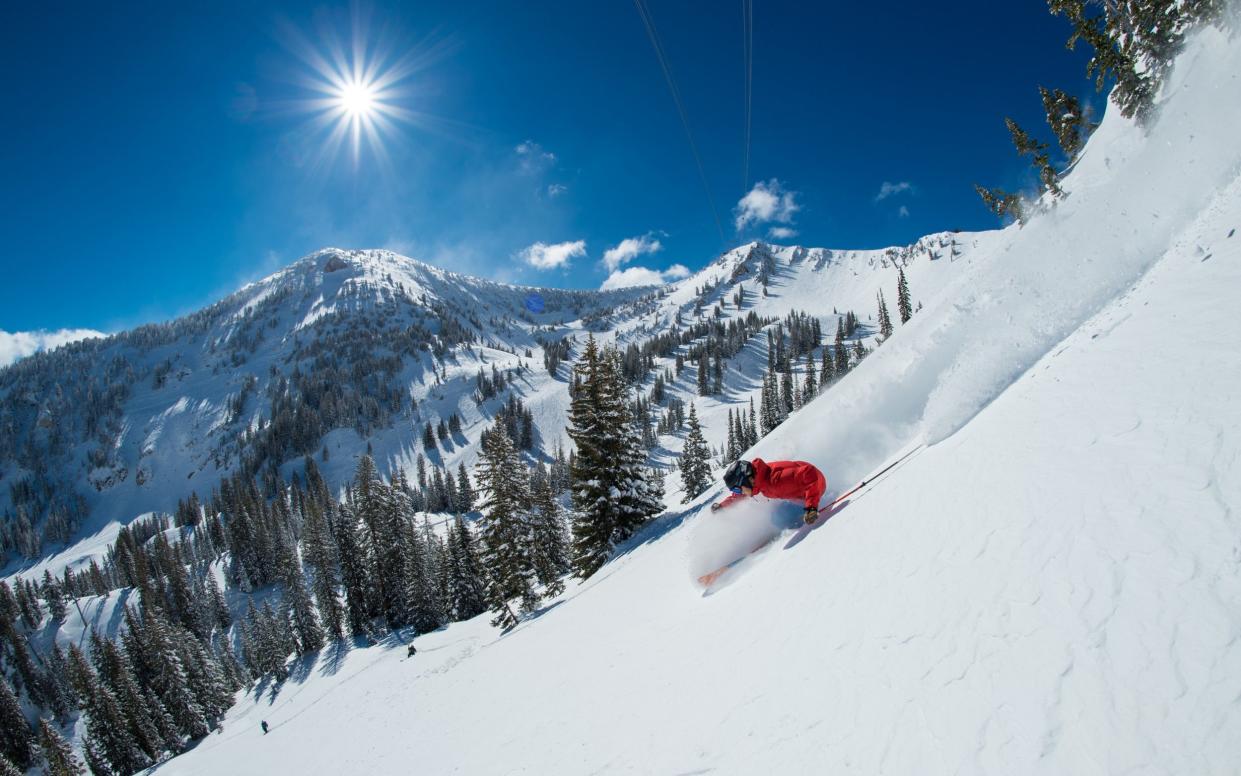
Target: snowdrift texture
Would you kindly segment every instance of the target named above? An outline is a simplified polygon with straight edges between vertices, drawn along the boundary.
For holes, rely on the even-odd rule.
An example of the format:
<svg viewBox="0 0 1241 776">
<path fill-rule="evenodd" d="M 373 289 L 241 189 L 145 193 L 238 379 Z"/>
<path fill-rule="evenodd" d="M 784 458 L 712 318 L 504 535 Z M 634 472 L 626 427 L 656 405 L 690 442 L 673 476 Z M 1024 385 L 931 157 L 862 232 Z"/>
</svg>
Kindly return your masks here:
<svg viewBox="0 0 1241 776">
<path fill-rule="evenodd" d="M 703 559 L 707 493 L 685 514 L 668 516 L 595 576 L 504 637 L 479 619 L 422 637 L 412 661 L 394 644 L 318 656 L 278 693 L 263 687 L 232 710 L 224 731 L 161 769 L 176 774 L 305 772 L 554 773 L 877 773 L 1236 774 L 1241 755 L 1241 532 L 1235 507 L 1241 500 L 1240 320 L 1234 295 L 1241 283 L 1241 145 L 1241 46 L 1210 30 L 1193 43 L 1174 71 L 1161 120 L 1147 136 L 1110 113 L 1066 186 L 1071 195 L 1053 213 L 989 241 L 991 249 L 856 371 L 758 445 L 755 454 L 820 461 L 837 493 L 904 448 L 931 443 L 800 541 L 780 540 L 731 585 L 706 598 L 685 576 Z"/>
</svg>

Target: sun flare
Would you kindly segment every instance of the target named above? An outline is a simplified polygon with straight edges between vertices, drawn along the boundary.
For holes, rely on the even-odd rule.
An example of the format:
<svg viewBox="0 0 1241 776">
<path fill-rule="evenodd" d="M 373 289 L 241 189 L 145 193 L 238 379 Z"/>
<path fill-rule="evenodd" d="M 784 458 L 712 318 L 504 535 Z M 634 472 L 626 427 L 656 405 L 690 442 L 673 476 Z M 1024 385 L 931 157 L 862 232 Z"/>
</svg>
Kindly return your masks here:
<svg viewBox="0 0 1241 776">
<path fill-rule="evenodd" d="M 339 107 L 348 115 L 355 118 L 368 118 L 376 108 L 376 97 L 372 84 L 358 82 L 352 82 L 344 85 L 338 96 Z"/>
<path fill-rule="evenodd" d="M 339 28 L 319 30 L 319 35 L 311 37 L 293 28 L 285 29 L 289 47 L 306 68 L 295 79 L 308 91 L 307 97 L 296 101 L 295 110 L 312 114 L 315 127 L 323 132 L 320 162 L 328 162 L 346 149 L 355 167 L 360 166 L 363 149 L 382 163 L 387 157 L 385 142 L 398 140 L 402 126 L 425 124 L 424 114 L 415 112 L 408 107 L 415 87 L 413 76 L 437 57 L 442 49 L 435 45 L 398 49 L 389 41 L 369 38 L 365 17 L 353 18 L 352 33 L 342 40 Z"/>
</svg>

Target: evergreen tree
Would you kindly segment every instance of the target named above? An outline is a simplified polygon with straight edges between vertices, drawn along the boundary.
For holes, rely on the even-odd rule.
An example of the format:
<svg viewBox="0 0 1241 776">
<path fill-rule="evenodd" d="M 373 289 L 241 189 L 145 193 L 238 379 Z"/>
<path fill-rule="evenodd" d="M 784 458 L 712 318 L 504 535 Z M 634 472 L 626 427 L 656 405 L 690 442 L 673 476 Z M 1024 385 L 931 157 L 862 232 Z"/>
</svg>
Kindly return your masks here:
<svg viewBox="0 0 1241 776">
<path fill-rule="evenodd" d="M 448 592 L 451 616 L 457 620 L 471 619 L 487 610 L 482 568 L 475 547 L 475 542 L 465 521 L 459 516 L 449 531 L 448 552 L 449 575 Z"/>
<path fill-rule="evenodd" d="M 482 561 L 487 571 L 487 591 L 490 608 L 496 615 L 491 624 L 507 629 L 515 625 L 519 620 L 509 604 L 515 599 L 520 599 L 523 611 L 532 611 L 539 601 L 533 587 L 535 576 L 530 544 L 530 511 L 531 499 L 524 465 L 517 450 L 502 424 L 497 424 L 484 435 L 477 477 L 483 500 L 481 505 Z"/>
<path fill-rule="evenodd" d="M 341 582 L 345 596 L 345 612 L 351 634 L 364 637 L 367 633 L 367 624 L 370 618 L 369 611 L 370 572 L 364 549 L 358 537 L 358 524 L 351 506 L 346 502 L 339 507 L 336 513 L 336 533 L 340 560 Z"/>
<path fill-rule="evenodd" d="M 430 556 L 431 549 L 415 527 L 411 518 L 403 528 L 403 534 L 407 549 L 405 553 L 406 564 L 405 581 L 405 605 L 409 613 L 409 622 L 417 633 L 429 633 L 441 626 L 445 618 L 444 606 L 441 602 L 433 563 Z"/>
<path fill-rule="evenodd" d="M 806 372 L 802 391 L 803 403 L 808 403 L 817 395 L 819 388 L 816 377 L 816 366 L 813 351 L 810 351 L 807 356 Z"/>
<path fill-rule="evenodd" d="M 1005 122 L 1019 156 L 1029 155 L 1033 166 L 1038 174 L 1040 181 L 1040 191 L 1050 193 L 1055 197 L 1063 196 L 1063 192 L 1058 183 L 1058 175 L 1050 162 L 1047 144 L 1038 141 L 1018 125 L 1010 118 L 1006 118 Z"/>
<path fill-rule="evenodd" d="M 728 412 L 728 426 L 726 443 L 725 448 L 725 458 L 729 461 L 735 460 L 739 454 L 738 449 L 739 444 L 737 430 L 736 421 L 733 410 L 730 408 Z"/>
<path fill-rule="evenodd" d="M 140 624 L 132 608 L 127 608 L 125 614 L 127 629 L 123 637 L 127 653 L 135 663 L 145 669 L 146 681 L 172 717 L 180 734 L 193 739 L 204 737 L 210 730 L 204 709 L 192 692 L 186 667 L 178 650 L 171 627 L 156 610 L 146 610 Z"/>
<path fill-rule="evenodd" d="M 683 487 L 686 493 L 685 502 L 694 499 L 709 488 L 711 481 L 710 450 L 703 436 L 694 405 L 691 402 L 688 420 L 688 432 L 682 454 L 679 462 Z"/>
<path fill-rule="evenodd" d="M 881 289 L 877 295 L 878 307 L 878 319 L 880 340 L 881 342 L 889 338 L 893 332 L 893 326 L 888 309 Z M 898 292 L 899 290 L 899 281 L 898 283 Z"/>
<path fill-rule="evenodd" d="M 331 636 L 336 639 L 342 638 L 344 632 L 342 607 L 339 599 L 334 544 L 321 507 L 317 503 L 309 502 L 306 507 L 302 539 L 303 555 L 311 570 L 313 591 L 323 625 Z"/>
<path fill-rule="evenodd" d="M 796 408 L 794 393 L 794 383 L 790 363 L 785 359 L 780 376 L 779 411 L 779 421 L 783 422 Z"/>
<path fill-rule="evenodd" d="M 569 433 L 578 449 L 570 468 L 575 516 L 573 527 L 573 564 L 575 575 L 587 578 L 600 568 L 618 542 L 624 541 L 662 507 L 661 496 L 653 484 L 647 482 L 644 466 L 646 454 L 629 416 L 619 356 L 613 348 L 600 353 L 592 335 L 574 372 L 582 380 L 571 404 Z"/>
<path fill-rule="evenodd" d="M 127 721 L 127 731 L 132 741 L 152 760 L 157 760 L 164 749 L 179 746 L 179 740 L 175 734 L 169 739 L 165 739 L 154 720 L 153 713 L 167 714 L 161 702 L 155 701 L 156 707 L 151 705 L 135 678 L 135 670 L 127 655 L 109 639 L 101 638 L 97 632 L 91 632 L 92 655 L 98 677 L 113 693 L 119 706 Z"/>
<path fill-rule="evenodd" d="M 533 562 L 538 583 L 543 586 L 545 596 L 550 598 L 560 594 L 564 589 L 563 576 L 569 571 L 568 542 L 560 507 L 552 490 L 549 477 L 540 472 L 540 476 L 532 477 L 531 486 L 533 503 L 532 524 L 532 538 Z"/>
<path fill-rule="evenodd" d="M 898 269 L 898 312 L 902 324 L 907 323 L 912 316 L 913 312 L 909 288 L 903 269 Z"/>
<path fill-rule="evenodd" d="M 474 510 L 475 496 L 463 461 L 459 466 L 457 481 L 457 503 L 458 513 L 466 513 Z"/>
<path fill-rule="evenodd" d="M 84 768 L 75 755 L 72 748 L 57 731 L 47 719 L 39 719 L 39 746 L 44 762 L 45 770 L 48 776 L 82 776 L 85 772 Z"/>
<path fill-rule="evenodd" d="M 357 513 L 366 533 L 366 545 L 374 570 L 368 583 L 373 589 L 372 614 L 384 616 L 390 628 L 400 627 L 405 621 L 404 598 L 405 583 L 404 576 L 406 565 L 400 537 L 400 516 L 393 491 L 379 476 L 372 459 L 368 454 L 360 459 L 351 492 Z M 442 475 L 437 467 L 436 475 L 442 494 Z"/>
<path fill-rule="evenodd" d="M 1089 121 L 1077 98 L 1059 89 L 1049 90 L 1040 85 L 1039 90 L 1049 126 L 1055 135 L 1063 153 L 1070 162 L 1076 159 L 1090 134 L 1097 125 Z"/>
<path fill-rule="evenodd" d="M 749 413 L 748 436 L 746 445 L 747 449 L 756 445 L 759 440 L 758 427 L 756 420 L 756 415 L 753 398 L 751 397 L 749 403 Z"/>
<path fill-rule="evenodd" d="M 0 753 L 15 765 L 22 769 L 29 768 L 34 757 L 34 737 L 29 725 L 22 712 L 20 704 L 12 687 L 4 674 L 0 671 Z"/>
<path fill-rule="evenodd" d="M 1010 218 L 1022 224 L 1026 223 L 1028 215 L 1018 194 L 1005 191 L 999 188 L 985 188 L 975 183 L 975 189 L 989 211 L 1003 221 Z"/>
<path fill-rule="evenodd" d="M 302 566 L 290 538 L 282 543 L 284 547 L 280 560 L 280 576 L 284 585 L 284 603 L 287 611 L 285 620 L 290 622 L 298 643 L 298 652 L 302 654 L 319 650 L 324 645 L 324 633 L 317 616 L 315 606 L 305 582 Z"/>
<path fill-rule="evenodd" d="M 88 765 L 94 774 L 129 774 L 152 765 L 151 759 L 144 754 L 129 737 L 124 716 L 112 691 L 100 683 L 77 645 L 71 645 L 68 660 L 71 679 L 83 703 L 86 725 L 83 745 Z"/>
<path fill-rule="evenodd" d="M 825 390 L 836 379 L 835 370 L 835 363 L 831 353 L 831 346 L 825 345 L 823 349 L 822 358 L 822 363 L 819 380 L 820 390 Z"/>
<path fill-rule="evenodd" d="M 704 351 L 698 358 L 697 371 L 697 394 L 700 396 L 706 396 L 710 394 L 708 381 L 709 379 L 708 370 L 709 358 Z"/>
</svg>

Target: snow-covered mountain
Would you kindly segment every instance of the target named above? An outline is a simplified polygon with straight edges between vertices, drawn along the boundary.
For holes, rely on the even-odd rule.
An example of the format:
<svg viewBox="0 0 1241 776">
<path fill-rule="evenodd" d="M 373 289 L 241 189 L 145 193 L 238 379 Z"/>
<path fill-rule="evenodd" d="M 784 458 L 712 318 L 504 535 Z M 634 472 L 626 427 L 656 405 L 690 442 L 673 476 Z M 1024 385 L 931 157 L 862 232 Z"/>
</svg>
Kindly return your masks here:
<svg viewBox="0 0 1241 776">
<path fill-rule="evenodd" d="M 916 299 L 935 292 L 994 239 L 994 235 L 941 233 L 898 248 L 857 252 L 749 243 L 721 256 L 695 275 L 666 287 L 602 292 L 520 287 L 465 277 L 384 250 L 321 250 L 191 316 L 34 356 L 0 372 L 0 480 L 10 485 L 0 493 L 4 543 L 14 559 L 44 557 L 81 544 L 49 565 L 55 570 L 67 560 L 82 562 L 113 538 L 117 529 L 143 514 L 171 511 L 194 492 L 204 499 L 230 474 L 240 472 L 280 480 L 301 469 L 301 457 L 314 454 L 333 488 L 351 477 L 359 455 L 370 449 L 385 474 L 400 469 L 411 475 L 420 452 L 431 466 L 474 465 L 480 436 L 509 394 L 517 396 L 533 416 L 537 457 L 547 457 L 563 442 L 568 405 L 567 364 L 550 373 L 547 359 L 554 353 L 571 360 L 587 334 L 650 355 L 638 386 L 649 388 L 656 374 L 673 367 L 676 357 L 649 354 L 651 338 L 685 335 L 696 322 L 741 320 L 752 313 L 773 321 L 797 310 L 818 317 L 829 340 L 839 317 L 852 309 L 863 322 L 857 336 L 873 343 L 877 291 L 895 299 L 897 265 L 906 268 Z M 746 406 L 767 364 L 762 344 L 755 342 L 729 361 L 724 391 L 698 406 L 713 445 L 724 444 L 726 409 Z M 422 449 L 422 430 L 457 415 L 462 430 L 430 452 Z M 496 370 L 513 377 L 510 389 L 480 401 L 479 374 L 490 380 Z M 668 396 L 697 401 L 694 368 L 668 386 Z M 668 467 L 681 445 L 680 435 L 667 435 L 653 454 L 652 463 Z M 743 288 L 742 309 L 729 301 Z"/>
<path fill-rule="evenodd" d="M 393 644 L 309 657 L 282 692 L 247 695 L 230 713 L 223 730 L 168 766 L 177 773 L 330 771 L 505 773 L 1234 773 L 1241 758 L 1241 524 L 1241 419 L 1234 388 L 1241 383 L 1240 324 L 1231 295 L 1241 284 L 1241 144 L 1241 43 L 1209 29 L 1195 40 L 1170 75 L 1159 121 L 1145 131 L 1109 112 L 1065 186 L 1068 198 L 1021 229 L 958 238 L 969 251 L 911 262 L 911 283 L 925 308 L 860 366 L 762 440 L 750 455 L 808 459 L 824 465 L 835 495 L 896 457 L 911 453 L 900 466 L 850 499 L 814 531 L 791 527 L 797 509 L 760 501 L 713 516 L 701 509 L 718 490 L 662 517 L 599 573 L 505 635 L 478 619 L 420 637 L 416 657 L 404 661 Z M 881 257 L 778 249 L 773 285 L 822 315 L 829 305 L 858 307 L 875 292 L 863 279 Z M 704 551 L 754 531 L 777 538 L 706 597 L 694 583 Z M 731 278 L 747 255 L 742 248 L 614 328 L 622 341 L 688 304 L 707 279 Z M 859 296 L 836 303 L 830 294 L 852 288 Z M 759 342 L 737 362 L 763 359 Z"/>
</svg>

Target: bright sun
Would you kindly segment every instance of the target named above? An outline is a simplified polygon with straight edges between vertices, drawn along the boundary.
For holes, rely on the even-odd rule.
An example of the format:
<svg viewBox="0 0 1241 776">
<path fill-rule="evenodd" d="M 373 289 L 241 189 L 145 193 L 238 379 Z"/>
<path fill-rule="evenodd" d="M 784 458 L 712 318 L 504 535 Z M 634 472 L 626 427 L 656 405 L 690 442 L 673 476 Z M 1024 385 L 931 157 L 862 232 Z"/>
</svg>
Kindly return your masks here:
<svg viewBox="0 0 1241 776">
<path fill-rule="evenodd" d="M 376 96 L 373 85 L 356 81 L 344 84 L 338 96 L 338 103 L 348 116 L 355 119 L 368 118 L 376 108 Z"/>
<path fill-rule="evenodd" d="M 411 49 L 396 57 L 387 43 L 368 41 L 366 18 L 354 18 L 353 34 L 345 41 L 327 29 L 318 42 L 293 30 L 289 31 L 290 49 L 307 67 L 298 79 L 310 94 L 296 103 L 298 109 L 314 114 L 313 125 L 325 132 L 321 159 L 328 159 L 347 148 L 357 167 L 364 146 L 382 161 L 386 156 L 383 139 L 398 136 L 399 124 L 417 125 L 421 115 L 407 108 L 414 73 L 433 59 L 438 49 Z"/>
</svg>

